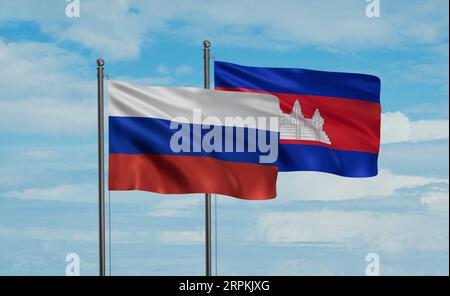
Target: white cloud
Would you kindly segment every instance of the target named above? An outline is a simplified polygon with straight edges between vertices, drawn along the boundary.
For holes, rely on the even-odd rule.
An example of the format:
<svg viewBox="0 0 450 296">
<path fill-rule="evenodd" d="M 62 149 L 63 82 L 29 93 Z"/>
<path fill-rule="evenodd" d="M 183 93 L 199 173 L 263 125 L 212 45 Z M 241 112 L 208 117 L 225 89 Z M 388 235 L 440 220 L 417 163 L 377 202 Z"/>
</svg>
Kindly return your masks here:
<svg viewBox="0 0 450 296">
<path fill-rule="evenodd" d="M 158 73 L 163 74 L 161 75 L 166 75 L 170 74 L 170 69 L 166 66 L 161 64 L 161 66 L 160 64 L 157 68 Z"/>
<path fill-rule="evenodd" d="M 25 175 L 24 170 L 18 169 L 17 165 L 11 165 L 7 166 L 2 164 L 0 168 L 0 188 L 10 188 L 11 185 L 14 189 L 28 183 L 37 178 L 42 177 L 42 174 L 37 174 L 28 170 Z"/>
<path fill-rule="evenodd" d="M 426 102 L 420 103 L 416 105 L 410 106 L 402 110 L 404 113 L 408 114 L 431 117 L 436 118 L 449 118 L 449 100 L 444 101 L 432 102 Z"/>
<path fill-rule="evenodd" d="M 136 4 L 144 14 L 152 14 L 165 23 L 167 28 L 178 33 L 180 37 L 194 38 L 198 40 L 200 36 L 208 36 L 219 43 L 237 47 L 276 48 L 283 48 L 300 45 L 310 45 L 328 48 L 344 48 L 348 49 L 371 48 L 379 46 L 393 46 L 405 44 L 410 42 L 429 43 L 445 40 L 445 36 L 448 25 L 446 21 L 447 13 L 440 10 L 448 5 L 445 1 L 431 4 L 415 3 L 383 3 L 381 19 L 368 19 L 364 13 L 367 3 L 355 1 L 342 1 L 337 4 L 326 1 L 265 1 L 263 6 L 259 1 L 236 1 L 199 3 L 198 1 L 185 1 L 181 4 L 177 1 L 170 1 Z M 177 19 L 177 26 L 173 28 L 169 24 L 172 19 Z"/>
<path fill-rule="evenodd" d="M 24 5 L 21 1 L 11 1 L 2 4 L 0 19 L 30 21 L 38 22 L 42 31 L 52 36 L 57 40 L 75 42 L 103 54 L 109 59 L 124 59 L 137 57 L 144 45 L 152 41 L 153 35 L 161 32 L 198 43 L 205 37 L 211 38 L 214 43 L 236 47 L 245 47 L 279 49 L 297 46 L 316 46 L 333 50 L 339 49 L 352 50 L 366 48 L 394 46 L 408 46 L 412 43 L 425 44 L 440 44 L 445 41 L 448 29 L 448 1 L 421 2 L 403 1 L 389 1 L 382 4 L 382 17 L 378 19 L 369 18 L 365 16 L 366 1 L 342 1 L 338 3 L 326 1 L 265 1 L 263 5 L 257 0 L 244 1 L 232 0 L 225 2 L 213 1 L 207 2 L 195 0 L 140 1 L 136 0 L 116 1 L 98 0 L 96 1 L 83 1 L 81 7 L 81 17 L 76 19 L 65 18 L 64 12 L 66 3 L 62 1 L 58 3 L 28 2 Z"/>
<path fill-rule="evenodd" d="M 449 192 L 447 191 L 439 190 L 435 190 L 428 192 L 420 198 L 422 203 L 427 205 L 430 211 L 437 212 L 447 213 L 448 216 L 449 208 Z"/>
<path fill-rule="evenodd" d="M 95 85 L 94 80 L 82 79 L 86 69 L 85 59 L 75 53 L 64 50 L 52 44 L 35 42 L 5 43 L 0 38 L 0 62 L 2 66 L 0 70 L 0 118 L 0 132 L 9 133 L 74 134 L 87 134 L 96 132 L 96 101 L 92 99 L 92 94 L 95 94 Z"/>
<path fill-rule="evenodd" d="M 372 250 L 377 250 L 385 252 L 401 252 L 414 250 L 427 251 L 448 251 L 448 217 L 433 217 L 428 215 L 414 214 L 379 214 L 367 212 L 349 212 L 329 210 L 311 212 L 274 212 L 260 215 L 257 225 L 257 235 L 260 241 L 272 244 L 315 243 L 330 243 L 344 246 L 361 247 L 368 247 Z"/>
<path fill-rule="evenodd" d="M 159 242 L 166 244 L 176 244 L 180 245 L 197 244 L 203 243 L 205 239 L 205 234 L 203 230 L 196 230 L 194 231 L 162 231 L 158 232 L 158 238 Z"/>
<path fill-rule="evenodd" d="M 449 139 L 449 120 L 419 120 L 411 122 L 411 129 L 410 138 L 411 142 L 417 142 L 434 140 L 445 139 Z"/>
<path fill-rule="evenodd" d="M 80 44 L 86 48 L 92 49 L 112 59 L 124 59 L 138 56 L 145 40 L 144 35 L 147 29 L 154 24 L 150 17 L 146 19 L 141 15 L 134 13 L 130 10 L 132 1 L 124 0 L 98 0 L 94 1 L 80 1 L 80 18 L 67 18 L 64 11 L 68 2 L 62 1 L 9 1 L 2 4 L 2 10 L 0 14 L 0 19 L 8 21 L 15 20 L 37 22 L 40 26 L 40 30 L 60 42 L 68 41 Z"/>
<path fill-rule="evenodd" d="M 51 187 L 37 188 L 27 188 L 20 190 L 14 190 L 3 193 L 2 196 L 27 200 L 46 200 L 53 201 L 76 202 L 97 202 L 98 190 L 97 185 L 93 184 L 64 184 Z"/>
<path fill-rule="evenodd" d="M 29 160 L 33 161 L 40 160 L 51 160 L 59 157 L 55 150 L 49 149 L 37 149 L 35 150 L 30 150 L 24 151 L 20 153 L 16 156 L 17 159 L 22 160 L 29 161 Z"/>
<path fill-rule="evenodd" d="M 65 50 L 51 43 L 35 42 L 11 42 L 7 43 L 0 39 L 0 62 L 2 66 L 0 69 L 0 90 L 1 88 L 0 100 L 22 100 L 29 97 L 44 98 L 72 99 L 83 98 L 91 98 L 96 89 L 93 76 L 89 79 L 82 79 L 88 71 L 88 66 L 85 59 L 75 52 Z M 92 69 L 95 66 L 93 62 Z"/>
<path fill-rule="evenodd" d="M 144 231 L 132 231 L 112 230 L 111 237 L 112 244 L 146 244 L 154 242 L 163 244 L 184 245 L 190 245 L 204 243 L 205 235 L 203 230 L 197 230 L 175 231 L 170 230 Z M 98 232 L 90 230 L 68 229 L 59 229 L 43 227 L 34 227 L 18 228 L 4 227 L 0 226 L 0 239 L 16 239 L 20 238 L 29 240 L 56 241 L 63 241 L 74 242 L 78 241 L 95 243 L 98 242 Z"/>
<path fill-rule="evenodd" d="M 434 85 L 442 85 L 448 89 L 449 71 L 448 57 L 443 57 L 439 63 L 417 63 L 413 64 L 399 65 L 398 75 L 403 78 L 408 79 L 414 82 L 424 83 L 428 83 Z"/>
<path fill-rule="evenodd" d="M 449 137 L 449 119 L 420 120 L 416 121 L 412 121 L 403 113 L 399 111 L 382 113 L 381 128 L 381 143 L 384 144 L 406 142 L 420 142 L 424 141 L 448 139 Z"/>
<path fill-rule="evenodd" d="M 398 190 L 405 188 L 414 188 L 420 186 L 437 183 L 448 183 L 448 179 L 428 177 L 400 175 L 392 173 L 391 171 L 382 169 L 377 176 L 369 178 L 349 178 L 316 172 L 292 172 L 279 174 L 277 183 L 278 191 L 278 199 L 285 201 L 296 199 L 307 200 L 342 200 L 366 197 L 384 197 L 392 195 Z"/>
<path fill-rule="evenodd" d="M 178 66 L 175 70 L 175 74 L 178 75 L 186 75 L 191 74 L 193 70 L 192 67 L 191 67 L 187 65 L 180 65 L 182 66 Z"/>
<path fill-rule="evenodd" d="M 408 141 L 411 133 L 410 126 L 410 122 L 408 117 L 404 114 L 398 111 L 392 112 L 383 113 L 381 119 L 381 143 L 383 144 Z"/>
<path fill-rule="evenodd" d="M 166 196 L 164 200 L 159 201 L 157 205 L 151 208 L 148 214 L 151 216 L 164 217 L 188 217 L 192 216 L 199 207 L 202 201 L 201 197 L 195 196 L 188 195 L 190 196 L 178 197 Z"/>
<path fill-rule="evenodd" d="M 132 83 L 144 85 L 161 86 L 173 85 L 176 81 L 176 79 L 170 76 L 153 77 L 135 78 L 128 76 L 119 76 L 114 79 Z"/>
<path fill-rule="evenodd" d="M 33 227 L 21 229 L 10 228 L 4 227 L 0 227 L 0 237 L 3 239 L 14 239 L 21 238 L 29 240 L 31 239 L 35 240 L 54 241 L 64 241 L 74 242 L 76 241 L 91 242 L 93 243 L 98 241 L 98 232 L 94 231 L 90 231 L 75 229 L 51 229 L 43 227 Z"/>
<path fill-rule="evenodd" d="M 94 101 L 67 101 L 58 99 L 38 98 L 30 98 L 25 100 L 0 100 L 0 116 L 2 119 L 0 122 L 0 132 L 7 133 L 26 133 L 49 134 L 66 134 L 70 135 L 77 134 L 92 134 L 96 132 L 96 106 Z"/>
<path fill-rule="evenodd" d="M 172 69 L 165 65 L 161 64 L 156 67 L 156 71 L 161 75 L 157 77 L 150 77 L 136 78 L 128 76 L 118 76 L 113 79 L 117 80 L 121 80 L 138 84 L 147 85 L 155 85 L 159 86 L 174 85 L 178 80 L 173 76 L 181 76 L 189 74 L 192 72 L 192 68 L 187 65 L 182 65 Z"/>
</svg>

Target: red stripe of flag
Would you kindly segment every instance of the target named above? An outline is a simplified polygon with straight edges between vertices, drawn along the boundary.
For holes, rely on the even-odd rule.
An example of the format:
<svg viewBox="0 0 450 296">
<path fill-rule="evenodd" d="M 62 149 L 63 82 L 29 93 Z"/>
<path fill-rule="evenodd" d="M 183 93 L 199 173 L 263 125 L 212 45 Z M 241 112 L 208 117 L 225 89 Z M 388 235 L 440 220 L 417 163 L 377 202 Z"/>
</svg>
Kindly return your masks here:
<svg viewBox="0 0 450 296">
<path fill-rule="evenodd" d="M 315 110 L 319 109 L 321 115 L 324 119 L 324 124 L 323 128 L 331 141 L 331 145 L 312 141 L 290 140 L 280 140 L 280 143 L 289 144 L 303 144 L 323 146 L 338 150 L 359 151 L 364 152 L 379 153 L 380 133 L 380 122 L 381 104 L 368 101 L 342 98 L 325 97 L 297 94 L 269 93 L 278 96 L 280 103 L 283 113 L 289 114 L 296 100 L 299 100 L 305 118 L 312 118 Z M 238 88 L 215 88 L 219 90 L 242 91 L 248 92 L 267 93 L 269 92 Z"/>
<path fill-rule="evenodd" d="M 275 198 L 276 194 L 277 167 L 266 165 L 223 161 L 211 157 L 193 156 L 182 156 L 147 154 L 109 154 L 109 190 L 139 190 L 156 192 L 166 194 L 202 193 L 206 192 L 227 195 L 245 199 L 258 200 Z"/>
</svg>

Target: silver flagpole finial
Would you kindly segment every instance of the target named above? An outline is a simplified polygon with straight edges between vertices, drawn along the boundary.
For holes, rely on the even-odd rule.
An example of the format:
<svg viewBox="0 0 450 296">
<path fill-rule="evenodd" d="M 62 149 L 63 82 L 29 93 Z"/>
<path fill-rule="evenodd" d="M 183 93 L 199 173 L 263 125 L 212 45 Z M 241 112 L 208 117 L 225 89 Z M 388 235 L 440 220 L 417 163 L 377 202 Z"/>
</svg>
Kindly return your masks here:
<svg viewBox="0 0 450 296">
<path fill-rule="evenodd" d="M 203 46 L 206 48 L 210 48 L 211 44 L 212 43 L 208 40 L 204 40 L 203 42 Z"/>
<path fill-rule="evenodd" d="M 103 67 L 105 63 L 103 59 L 99 58 L 100 59 L 97 59 L 96 63 L 98 67 Z"/>
</svg>

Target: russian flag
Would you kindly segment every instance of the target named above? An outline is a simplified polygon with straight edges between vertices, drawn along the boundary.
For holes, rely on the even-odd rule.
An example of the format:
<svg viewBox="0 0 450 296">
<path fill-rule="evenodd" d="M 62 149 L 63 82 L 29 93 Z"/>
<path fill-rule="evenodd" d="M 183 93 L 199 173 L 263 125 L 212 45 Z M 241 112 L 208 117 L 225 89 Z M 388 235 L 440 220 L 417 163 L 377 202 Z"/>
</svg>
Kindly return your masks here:
<svg viewBox="0 0 450 296">
<path fill-rule="evenodd" d="M 269 199 L 276 196 L 277 156 L 271 158 L 268 143 L 272 140 L 277 153 L 279 140 L 278 119 L 281 113 L 277 97 L 265 94 L 234 92 L 226 92 L 193 88 L 148 87 L 117 81 L 109 81 L 109 190 L 141 190 L 167 194 L 202 193 L 216 193 L 246 199 Z M 251 118 L 268 119 L 264 124 L 252 125 Z M 276 125 L 268 124 L 272 118 L 276 118 Z"/>
<path fill-rule="evenodd" d="M 381 117 L 380 94 L 380 79 L 375 76 L 362 74 L 329 72 L 303 69 L 283 68 L 248 67 L 230 63 L 216 61 L 214 65 L 215 89 L 220 90 L 250 92 L 273 94 L 278 97 L 283 114 L 280 119 L 280 136 L 279 171 L 320 171 L 350 177 L 368 177 L 378 175 L 377 161 L 380 145 L 380 125 Z"/>
</svg>

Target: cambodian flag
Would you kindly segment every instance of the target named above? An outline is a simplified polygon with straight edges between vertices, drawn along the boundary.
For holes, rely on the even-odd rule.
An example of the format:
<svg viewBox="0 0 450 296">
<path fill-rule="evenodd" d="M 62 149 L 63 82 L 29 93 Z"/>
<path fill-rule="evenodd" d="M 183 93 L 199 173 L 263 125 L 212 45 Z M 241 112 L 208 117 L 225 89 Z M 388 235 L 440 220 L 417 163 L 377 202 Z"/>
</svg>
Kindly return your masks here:
<svg viewBox="0 0 450 296">
<path fill-rule="evenodd" d="M 171 194 L 198 193 L 217 193 L 245 199 L 269 199 L 276 196 L 276 182 L 278 170 L 276 163 L 278 155 L 279 139 L 278 119 L 281 113 L 277 97 L 265 94 L 234 92 L 226 92 L 184 87 L 148 87 L 117 81 L 109 81 L 109 190 L 140 190 Z"/>
<path fill-rule="evenodd" d="M 220 90 L 265 93 L 276 95 L 279 99 L 283 114 L 280 119 L 280 136 L 279 171 L 320 171 L 350 177 L 368 177 L 378 175 L 377 162 L 380 145 L 380 123 L 381 119 L 380 92 L 380 79 L 374 76 L 362 74 L 330 72 L 302 69 L 250 67 L 217 61 L 214 63 L 215 89 Z"/>
</svg>

